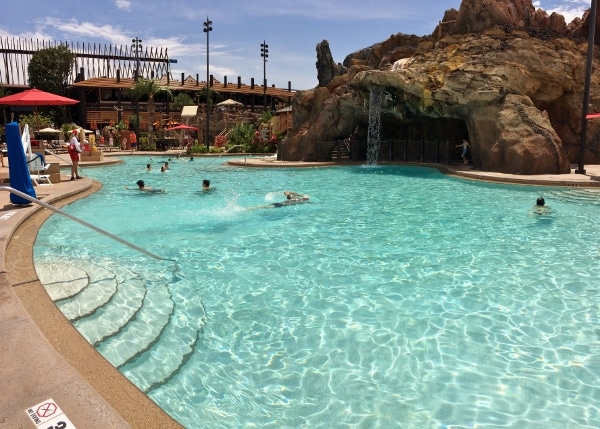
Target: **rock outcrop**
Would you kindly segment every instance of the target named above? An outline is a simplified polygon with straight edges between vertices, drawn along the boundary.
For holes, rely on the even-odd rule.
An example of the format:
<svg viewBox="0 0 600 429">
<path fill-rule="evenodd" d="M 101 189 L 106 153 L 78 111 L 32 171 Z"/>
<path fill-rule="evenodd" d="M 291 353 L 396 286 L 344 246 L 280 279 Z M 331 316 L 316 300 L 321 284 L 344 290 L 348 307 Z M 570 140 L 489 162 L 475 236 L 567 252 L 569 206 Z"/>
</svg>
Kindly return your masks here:
<svg viewBox="0 0 600 429">
<path fill-rule="evenodd" d="M 331 54 L 328 41 L 324 40 L 316 46 L 317 54 L 317 61 L 316 65 L 317 69 L 317 75 L 319 86 L 325 86 L 329 84 L 334 77 L 344 74 L 347 70 L 340 64 L 335 63 Z"/>
<path fill-rule="evenodd" d="M 365 137 L 367 132 L 369 91 L 374 87 L 381 87 L 386 93 L 381 120 L 383 136 L 393 139 L 415 134 L 422 138 L 449 140 L 452 146 L 466 137 L 471 142 L 473 162 L 476 168 L 514 174 L 557 174 L 570 172 L 570 162 L 577 162 L 587 48 L 588 14 L 567 25 L 562 16 L 535 9 L 530 0 L 464 0 L 459 10 L 447 10 L 441 23 L 430 36 L 421 37 L 399 33 L 380 43 L 348 55 L 341 66 L 334 63 L 326 40 L 319 45 L 319 86 L 311 90 L 298 92 L 293 99 L 294 128 L 286 145 L 285 159 L 311 161 L 325 158 L 333 148 L 325 143 L 352 137 Z M 600 162 L 600 125 L 589 121 L 586 163 Z M 593 77 L 590 112 L 600 110 L 598 78 Z"/>
</svg>

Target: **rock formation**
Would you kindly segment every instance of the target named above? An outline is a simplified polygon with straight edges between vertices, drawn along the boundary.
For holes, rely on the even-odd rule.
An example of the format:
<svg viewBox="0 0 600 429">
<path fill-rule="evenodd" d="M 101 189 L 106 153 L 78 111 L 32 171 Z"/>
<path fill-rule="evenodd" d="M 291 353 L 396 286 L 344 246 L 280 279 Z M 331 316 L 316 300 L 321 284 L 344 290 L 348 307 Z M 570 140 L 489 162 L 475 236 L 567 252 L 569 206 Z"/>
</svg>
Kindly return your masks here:
<svg viewBox="0 0 600 429">
<path fill-rule="evenodd" d="M 316 65 L 317 69 L 317 77 L 319 82 L 319 86 L 325 86 L 335 77 L 346 73 L 345 68 L 340 64 L 335 64 L 329 47 L 329 43 L 325 40 L 320 43 L 316 46 L 317 54 L 317 61 Z"/>
<path fill-rule="evenodd" d="M 587 48 L 588 15 L 567 25 L 563 17 L 534 8 L 530 0 L 463 0 L 459 10 L 447 10 L 440 24 L 430 36 L 421 37 L 399 33 L 380 43 L 348 55 L 341 66 L 333 62 L 327 41 L 318 44 L 319 86 L 311 90 L 298 92 L 293 99 L 294 126 L 283 153 L 284 159 L 310 161 L 326 159 L 331 153 L 334 141 L 352 137 L 366 139 L 369 93 L 374 86 L 382 87 L 386 94 L 381 119 L 382 134 L 389 139 L 447 140 L 452 147 L 466 137 L 471 142 L 473 163 L 476 168 L 514 174 L 557 174 L 570 172 L 570 163 L 577 163 Z M 600 120 L 588 122 L 586 163 L 600 162 Z M 600 111 L 599 77 L 593 77 L 589 112 Z"/>
</svg>

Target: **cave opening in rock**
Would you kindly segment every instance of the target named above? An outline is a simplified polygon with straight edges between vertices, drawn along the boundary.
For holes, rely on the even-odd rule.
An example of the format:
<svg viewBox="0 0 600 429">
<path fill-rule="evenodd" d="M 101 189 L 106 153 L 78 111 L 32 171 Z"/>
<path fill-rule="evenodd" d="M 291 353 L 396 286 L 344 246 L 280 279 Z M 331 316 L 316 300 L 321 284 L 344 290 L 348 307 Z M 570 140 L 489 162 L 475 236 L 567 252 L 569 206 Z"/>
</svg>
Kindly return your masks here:
<svg viewBox="0 0 600 429">
<path fill-rule="evenodd" d="M 378 161 L 383 162 L 419 162 L 432 163 L 436 162 L 447 163 L 461 163 L 461 149 L 456 147 L 464 139 L 469 140 L 468 128 L 465 121 L 457 118 L 434 118 L 419 116 L 405 115 L 401 117 L 393 112 L 381 111 L 381 119 L 379 153 Z M 359 125 L 352 137 L 354 151 L 353 160 L 366 160 L 368 123 Z"/>
</svg>

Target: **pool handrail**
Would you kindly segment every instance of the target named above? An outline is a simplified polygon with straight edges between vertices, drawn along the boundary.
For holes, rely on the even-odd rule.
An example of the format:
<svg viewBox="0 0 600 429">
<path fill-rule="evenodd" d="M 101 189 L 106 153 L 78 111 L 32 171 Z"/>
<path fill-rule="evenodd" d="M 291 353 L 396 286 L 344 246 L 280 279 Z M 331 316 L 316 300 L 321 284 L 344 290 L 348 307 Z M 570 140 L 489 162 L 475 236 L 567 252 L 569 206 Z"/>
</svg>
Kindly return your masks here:
<svg viewBox="0 0 600 429">
<path fill-rule="evenodd" d="M 220 153 L 218 157 L 215 158 L 218 159 L 222 157 L 225 154 L 229 153 L 230 150 L 237 147 L 244 147 L 244 145 L 239 144 L 231 146 L 228 149 Z M 177 158 L 179 158 L 185 153 L 187 153 L 187 150 L 183 150 L 180 154 L 177 155 Z M 210 161 L 212 162 L 206 165 L 209 165 L 215 161 Z M 192 154 L 191 154 L 192 156 L 194 155 Z M 244 153 L 245 155 L 245 150 Z"/>
<path fill-rule="evenodd" d="M 50 154 L 58 158 L 66 163 L 71 166 L 72 166 L 72 160 L 61 157 L 60 154 L 49 149 L 46 148 L 44 149 L 46 154 Z M 78 175 L 80 172 L 83 176 L 83 172 L 80 166 L 78 164 Z"/>
<path fill-rule="evenodd" d="M 0 190 L 13 193 L 33 203 L 37 204 L 54 212 L 62 215 L 78 223 L 99 233 L 120 243 L 157 260 L 165 260 L 165 259 L 155 254 L 140 247 L 102 229 L 63 211 L 51 205 L 41 201 L 25 193 L 8 186 L 7 187 L 1 186 Z"/>
</svg>

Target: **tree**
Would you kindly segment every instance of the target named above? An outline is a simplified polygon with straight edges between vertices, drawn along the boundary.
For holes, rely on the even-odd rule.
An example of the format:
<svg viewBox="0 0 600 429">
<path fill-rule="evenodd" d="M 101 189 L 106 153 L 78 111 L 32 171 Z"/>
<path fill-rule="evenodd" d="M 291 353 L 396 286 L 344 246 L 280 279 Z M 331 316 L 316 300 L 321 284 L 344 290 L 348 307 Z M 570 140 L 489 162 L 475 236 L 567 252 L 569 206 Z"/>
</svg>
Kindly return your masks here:
<svg viewBox="0 0 600 429">
<path fill-rule="evenodd" d="M 219 94 L 217 92 L 210 88 L 208 88 L 208 104 L 207 101 L 207 92 L 206 88 L 202 88 L 201 90 L 195 92 L 196 96 L 199 97 L 199 100 L 210 106 L 214 104 L 216 99 L 219 98 Z"/>
<path fill-rule="evenodd" d="M 29 85 L 35 88 L 64 96 L 64 91 L 75 62 L 75 56 L 66 45 L 62 45 L 39 50 L 32 54 L 28 67 Z"/>
<path fill-rule="evenodd" d="M 155 99 L 158 94 L 165 94 L 170 99 L 172 96 L 170 89 L 167 87 L 162 87 L 156 84 L 156 81 L 152 79 L 141 79 L 136 82 L 134 87 L 129 90 L 132 95 L 138 97 L 138 99 L 144 96 L 148 97 L 147 108 L 149 118 L 148 125 L 148 145 L 153 148 L 154 142 L 154 138 L 153 127 L 155 107 Z"/>
<path fill-rule="evenodd" d="M 52 124 L 52 119 L 49 117 L 37 112 L 27 115 L 20 115 L 20 122 L 29 125 L 32 131 L 38 131 L 43 128 L 50 127 Z"/>
<path fill-rule="evenodd" d="M 229 145 L 239 145 L 243 146 L 245 151 L 249 151 L 253 145 L 253 141 L 256 131 L 256 130 L 253 124 L 248 124 L 242 123 L 236 127 L 231 130 L 228 137 Z"/>
<path fill-rule="evenodd" d="M 184 106 L 194 105 L 195 104 L 192 98 L 186 93 L 181 92 L 176 96 L 175 96 L 174 100 L 171 104 L 171 108 L 175 111 L 180 111 L 182 110 Z"/>
<path fill-rule="evenodd" d="M 266 124 L 270 124 L 271 121 L 273 116 L 270 110 L 266 110 L 262 112 L 258 120 L 258 123 L 261 124 L 265 123 Z"/>
</svg>

